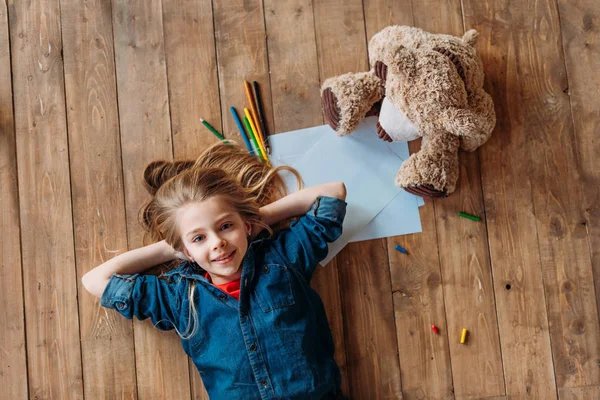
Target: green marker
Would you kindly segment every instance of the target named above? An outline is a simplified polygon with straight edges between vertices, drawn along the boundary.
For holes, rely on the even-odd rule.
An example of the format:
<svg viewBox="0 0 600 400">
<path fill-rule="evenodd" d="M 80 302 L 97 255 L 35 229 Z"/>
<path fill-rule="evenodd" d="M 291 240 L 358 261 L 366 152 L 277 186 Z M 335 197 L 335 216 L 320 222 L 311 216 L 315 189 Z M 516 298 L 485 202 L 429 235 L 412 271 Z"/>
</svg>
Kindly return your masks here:
<svg viewBox="0 0 600 400">
<path fill-rule="evenodd" d="M 463 212 L 459 212 L 458 215 L 464 218 L 470 219 L 476 221 L 480 221 L 481 218 L 476 216 L 471 215 Z"/>
<path fill-rule="evenodd" d="M 211 131 L 215 136 L 221 140 L 225 140 L 224 136 L 223 136 L 213 127 L 207 122 L 204 119 L 200 118 L 201 121 L 203 125 Z"/>
<path fill-rule="evenodd" d="M 257 142 L 250 125 L 248 120 L 246 116 L 244 116 L 243 119 L 244 124 L 246 128 L 248 135 L 250 138 L 253 145 L 256 150 L 256 152 L 261 159 L 265 159 L 260 148 Z"/>
</svg>

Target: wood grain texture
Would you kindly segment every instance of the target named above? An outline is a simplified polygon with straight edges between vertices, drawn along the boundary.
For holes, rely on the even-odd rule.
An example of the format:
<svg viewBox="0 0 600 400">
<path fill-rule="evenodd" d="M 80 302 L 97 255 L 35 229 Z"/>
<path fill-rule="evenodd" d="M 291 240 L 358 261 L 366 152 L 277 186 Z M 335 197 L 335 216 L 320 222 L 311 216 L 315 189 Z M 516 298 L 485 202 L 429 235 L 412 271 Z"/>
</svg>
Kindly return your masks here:
<svg viewBox="0 0 600 400">
<path fill-rule="evenodd" d="M 427 200 L 420 210 L 423 233 L 392 238 L 388 239 L 388 252 L 390 260 L 391 277 L 402 383 L 402 392 L 405 399 L 454 399 L 454 393 L 448 340 L 456 340 L 456 335 L 449 334 L 447 326 L 436 236 L 433 200 Z M 394 249 L 395 243 L 408 250 L 409 257 Z M 432 325 L 436 325 L 440 333 L 435 334 L 432 329 Z"/>
<path fill-rule="evenodd" d="M 600 370 L 597 366 L 599 330 L 587 236 L 583 225 L 582 195 L 574 156 L 573 139 L 565 77 L 555 3 L 548 1 L 518 7 L 498 2 L 468 2 L 467 20 L 471 26 L 481 26 L 485 37 L 484 63 L 490 67 L 491 84 L 489 88 L 499 105 L 499 121 L 503 134 L 492 138 L 491 152 L 482 151 L 482 174 L 491 240 L 501 240 L 502 246 L 492 247 L 492 261 L 507 260 L 506 273 L 499 279 L 506 279 L 505 283 L 519 287 L 530 278 L 531 282 L 513 302 L 515 309 L 524 310 L 543 293 L 536 270 L 541 269 L 557 387 L 592 384 L 597 381 Z M 500 317 L 512 320 L 515 329 L 524 330 L 523 337 L 529 339 L 527 347 L 513 351 L 527 354 L 533 364 L 541 349 L 540 361 L 548 363 L 549 356 L 543 336 L 546 322 L 541 313 L 532 313 L 531 317 L 524 318 L 509 314 Z M 533 373 L 521 384 L 551 393 L 552 377 L 548 371 L 543 375 Z"/>
<path fill-rule="evenodd" d="M 22 245 L 23 278 L 27 349 L 29 396 L 33 398 L 83 398 L 81 359 L 79 340 L 79 322 L 77 310 L 77 283 L 75 270 L 68 147 L 65 106 L 61 31 L 59 2 L 55 1 L 8 2 L 12 51 L 13 77 L 13 87 Z"/>
<path fill-rule="evenodd" d="M 200 117 L 205 119 L 221 133 L 221 110 L 219 104 L 219 93 L 212 8 L 211 0 L 162 0 L 169 96 L 171 123 L 173 138 L 175 159 L 196 159 L 205 148 L 219 141 L 216 137 L 201 124 Z M 224 117 L 229 113 L 229 109 L 223 109 Z M 225 137 L 229 138 L 232 132 L 225 132 Z"/>
<path fill-rule="evenodd" d="M 600 386 L 587 386 L 589 387 L 571 388 L 561 388 L 559 391 L 559 400 L 596 400 L 600 398 Z"/>
<path fill-rule="evenodd" d="M 597 71 L 600 70 L 600 3 L 592 0 L 564 1 L 558 0 L 558 7 L 568 84 L 567 92 L 570 96 L 571 113 L 574 126 L 574 134 L 578 168 L 583 195 L 584 220 L 580 223 L 587 229 L 594 276 L 597 309 L 600 313 L 600 160 L 598 156 L 600 152 L 600 77 Z"/>
<path fill-rule="evenodd" d="M 194 160 L 209 146 L 219 140 L 201 124 L 200 118 L 203 118 L 221 132 L 221 114 L 219 104 L 219 95 L 212 9 L 211 0 L 162 0 L 164 35 L 169 93 L 170 110 L 175 159 L 187 159 Z M 209 399 L 195 364 L 189 359 L 190 380 L 192 400 Z M 226 132 L 225 137 L 231 136 Z"/>
<path fill-rule="evenodd" d="M 385 238 L 369 241 L 349 244 L 337 257 L 343 312 L 348 376 L 350 389 L 349 396 L 355 398 L 397 399 L 402 396 L 392 296 L 390 292 L 391 285 Z M 328 77 L 350 72 L 368 71 L 367 42 L 362 3 L 358 1 L 348 2 L 331 0 L 314 3 L 315 26 L 321 83 Z"/>
<path fill-rule="evenodd" d="M 61 13 L 65 77 L 65 86 L 70 155 L 74 234 L 78 276 L 82 276 L 88 271 L 127 249 L 120 141 L 110 3 L 99 1 L 89 1 L 84 8 L 75 0 L 61 0 Z M 84 395 L 95 399 L 137 396 L 132 323 L 113 312 L 108 312 L 99 305 L 100 301 L 79 285 L 79 304 L 82 363 L 84 378 Z"/>
<path fill-rule="evenodd" d="M 9 398 L 26 398 L 28 394 L 27 379 L 27 368 L 25 338 L 25 323 L 20 229 L 19 220 L 19 202 L 15 129 L 13 113 L 13 97 L 11 77 L 11 60 L 7 5 L 3 1 L 0 5 L 0 133 L 0 184 L 2 188 L 0 192 L 0 230 L 3 234 L 0 249 L 0 321 L 4 321 L 0 326 L 0 350 L 3 354 L 0 358 L 0 386 L 4 388 L 3 394 Z"/>
<path fill-rule="evenodd" d="M 143 0 L 129 1 L 118 0 L 113 2 L 113 25 L 119 109 L 128 242 L 129 248 L 141 247 L 143 230 L 137 219 L 139 209 L 148 196 L 141 182 L 143 169 L 150 162 L 158 159 L 172 160 L 172 142 L 169 117 L 169 109 L 163 37 L 162 8 L 160 0 L 147 1 Z M 182 351 L 178 336 L 173 332 L 158 331 L 149 320 L 141 322 L 135 319 L 134 330 L 136 357 L 136 369 L 139 399 L 155 399 L 160 398 L 177 399 L 190 397 L 189 368 L 187 359 Z"/>
<path fill-rule="evenodd" d="M 425 205 L 420 208 L 422 233 L 388 238 L 387 245 L 389 259 L 399 355 L 403 398 L 408 400 L 413 399 L 453 399 L 454 395 L 443 293 L 435 224 L 434 201 L 426 200 Z M 414 25 L 414 7 L 411 1 L 365 0 L 364 5 L 366 30 L 368 39 L 385 27 L 391 25 Z M 420 141 L 414 141 L 408 144 L 412 154 L 420 149 Z M 396 243 L 409 250 L 409 256 L 398 252 L 394 247 Z M 436 335 L 432 330 L 434 323 L 439 331 Z"/>
<path fill-rule="evenodd" d="M 472 27 L 480 31 L 477 48 L 483 58 L 487 90 L 494 99 L 499 122 L 491 139 L 474 154 L 462 154 L 460 187 L 450 198 L 428 201 L 420 209 L 423 233 L 351 244 L 325 268 L 318 268 L 311 283 L 323 299 L 331 327 L 345 392 L 353 398 L 492 400 L 525 399 L 595 400 L 600 397 L 600 261 L 599 75 L 600 3 L 592 0 L 499 1 L 323 0 L 236 0 L 232 2 L 205 0 L 85 0 L 7 0 L 0 7 L 0 225 L 4 234 L 0 256 L 0 381 L 6 398 L 131 398 L 208 399 L 195 366 L 184 353 L 175 332 L 158 332 L 150 323 L 131 322 L 104 308 L 78 284 L 80 275 L 124 250 L 142 245 L 137 213 L 147 195 L 141 184 L 141 171 L 150 160 L 192 159 L 217 139 L 199 123 L 200 116 L 242 145 L 228 106 L 248 106 L 242 80 L 259 81 L 269 132 L 276 133 L 323 124 L 318 87 L 325 78 L 352 71 L 367 71 L 367 43 L 374 34 L 389 24 L 415 25 L 430 31 L 459 35 Z M 470 320 L 470 336 L 466 347 L 457 344 L 463 323 Z M 484 217 L 479 223 L 455 218 L 460 209 Z M 397 243 L 409 250 L 408 257 L 392 248 Z M 420 148 L 417 142 L 409 144 L 412 153 Z M 430 331 L 433 322 L 441 333 Z"/>
<path fill-rule="evenodd" d="M 482 35 L 477 48 L 483 60 L 486 74 L 486 89 L 494 98 L 497 117 L 497 126 L 491 138 L 480 150 L 480 154 L 485 207 L 490 251 L 494 274 L 494 284 L 505 373 L 507 394 L 515 396 L 532 396 L 540 398 L 556 398 L 555 380 L 551 354 L 549 327 L 535 221 L 535 213 L 531 199 L 532 181 L 529 177 L 526 143 L 529 132 L 521 113 L 528 99 L 519 96 L 520 78 L 516 62 L 511 25 L 513 21 L 508 16 L 513 13 L 499 4 L 465 2 L 465 22 L 468 27 L 478 29 Z"/>
<path fill-rule="evenodd" d="M 258 0 L 246 1 L 236 0 L 227 2 L 213 1 L 214 18 L 221 106 L 224 111 L 222 117 L 223 130 L 234 140 L 243 145 L 243 141 L 234 120 L 229 111 L 229 106 L 234 106 L 242 119 L 244 107 L 250 108 L 244 87 L 243 80 L 250 82 L 257 80 L 261 86 L 261 94 L 265 123 L 269 132 L 273 132 L 272 105 L 270 93 L 269 74 L 266 50 L 264 17 L 262 3 Z"/>
<path fill-rule="evenodd" d="M 600 359 L 600 326 L 594 292 L 593 276 L 583 204 L 583 196 L 576 160 L 573 129 L 568 98 L 564 90 L 566 86 L 563 53 L 560 41 L 560 26 L 555 2 L 548 1 L 531 8 L 531 22 L 540 21 L 539 27 L 532 36 L 536 50 L 523 65 L 523 70 L 535 72 L 534 79 L 524 80 L 525 94 L 534 97 L 526 111 L 526 120 L 530 122 L 532 137 L 528 144 L 533 177 L 536 183 L 532 188 L 540 253 L 544 280 L 556 377 L 558 388 L 594 385 L 600 384 L 600 369 L 597 364 Z"/>
<path fill-rule="evenodd" d="M 451 355 L 454 390 L 457 398 L 469 398 L 475 396 L 496 396 L 505 394 L 492 279 L 485 225 L 457 217 L 457 213 L 462 210 L 475 215 L 483 215 L 483 205 L 479 174 L 479 167 L 476 154 L 460 152 L 460 176 L 457 185 L 458 190 L 446 199 L 435 201 L 436 225 L 445 302 L 449 345 Z M 446 2 L 443 9 L 437 2 L 425 1 L 414 7 L 415 25 L 431 32 L 444 33 L 461 36 L 463 32 L 461 5 L 459 1 Z M 466 344 L 460 344 L 459 339 L 463 328 L 469 329 L 469 336 Z"/>
<path fill-rule="evenodd" d="M 267 41 L 271 82 L 275 132 L 285 132 L 324 124 L 321 110 L 319 73 L 314 26 L 313 8 L 310 0 L 297 0 L 284 2 L 267 0 L 264 2 L 265 24 L 268 32 Z M 341 298 L 339 282 L 337 258 L 335 258 L 324 268 L 317 268 L 310 285 L 319 293 L 325 308 L 333 337 L 335 349 L 335 358 L 342 376 L 342 389 L 345 394 L 349 391 Z M 296 41 L 298 37 L 304 38 L 301 42 Z M 293 31 L 288 28 L 294 26 Z"/>
<path fill-rule="evenodd" d="M 458 212 L 463 211 L 476 215 L 484 215 L 477 154 L 460 151 L 460 176 L 457 185 L 458 190 L 446 199 L 435 201 L 436 225 L 446 312 L 449 346 L 451 355 L 452 373 L 456 398 L 496 396 L 505 394 L 504 381 L 500 348 L 494 291 L 485 224 L 457 217 Z M 450 34 L 461 37 L 463 32 L 461 1 L 450 1 L 441 6 L 437 1 L 424 1 L 414 5 L 415 26 L 431 32 Z M 467 344 L 460 344 L 460 336 L 463 328 L 469 329 Z"/>
<path fill-rule="evenodd" d="M 267 40 L 269 60 L 270 80 L 273 103 L 274 125 L 273 133 L 284 132 L 306 128 L 323 124 L 321 109 L 319 72 L 312 2 L 308 0 L 295 0 L 284 2 L 264 0 L 266 30 L 268 31 Z M 299 37 L 303 38 L 300 42 Z"/>
</svg>

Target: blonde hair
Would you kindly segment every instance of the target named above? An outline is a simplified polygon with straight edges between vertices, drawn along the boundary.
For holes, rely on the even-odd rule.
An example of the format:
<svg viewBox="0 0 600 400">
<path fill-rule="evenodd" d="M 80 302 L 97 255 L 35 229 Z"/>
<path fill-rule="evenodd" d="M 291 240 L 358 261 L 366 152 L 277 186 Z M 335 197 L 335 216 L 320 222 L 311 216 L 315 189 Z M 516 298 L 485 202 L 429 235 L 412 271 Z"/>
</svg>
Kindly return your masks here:
<svg viewBox="0 0 600 400">
<path fill-rule="evenodd" d="M 173 248 L 179 250 L 183 248 L 182 236 L 176 222 L 177 213 L 186 203 L 203 201 L 218 195 L 230 208 L 239 213 L 243 220 L 264 227 L 271 235 L 274 231 L 259 218 L 259 208 L 285 196 L 287 191 L 279 172 L 286 170 L 292 173 L 298 181 L 298 188 L 302 187 L 302 181 L 297 171 L 291 167 L 283 166 L 271 168 L 247 152 L 234 142 L 227 141 L 218 143 L 208 148 L 194 161 L 187 160 L 171 162 L 165 161 L 155 161 L 147 165 L 144 171 L 143 180 L 145 187 L 152 197 L 140 210 L 139 219 L 147 232 L 144 241 L 150 236 L 153 242 L 164 240 Z M 187 340 L 197 332 L 197 314 L 194 303 L 195 282 L 191 282 L 189 293 L 189 319 L 193 319 L 193 324 L 189 324 L 183 335 L 175 328 L 180 337 Z M 167 268 L 172 268 L 178 261 L 167 264 Z"/>
</svg>

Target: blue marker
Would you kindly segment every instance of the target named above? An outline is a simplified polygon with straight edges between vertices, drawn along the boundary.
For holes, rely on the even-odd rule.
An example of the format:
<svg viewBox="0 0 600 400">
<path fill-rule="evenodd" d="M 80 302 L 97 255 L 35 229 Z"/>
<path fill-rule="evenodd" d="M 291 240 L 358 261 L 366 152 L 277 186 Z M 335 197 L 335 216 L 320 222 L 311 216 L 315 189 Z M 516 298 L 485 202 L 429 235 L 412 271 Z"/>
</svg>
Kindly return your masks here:
<svg viewBox="0 0 600 400">
<path fill-rule="evenodd" d="M 241 135 L 248 149 L 250 154 L 254 154 L 253 148 L 252 147 L 249 141 L 243 128 L 240 120 L 234 107 L 232 106 L 231 105 L 230 109 L 234 119 L 237 125 Z"/>
<path fill-rule="evenodd" d="M 401 253 L 408 254 L 407 251 L 407 250 L 396 244 L 395 247 L 395 249 L 401 252 Z"/>
</svg>

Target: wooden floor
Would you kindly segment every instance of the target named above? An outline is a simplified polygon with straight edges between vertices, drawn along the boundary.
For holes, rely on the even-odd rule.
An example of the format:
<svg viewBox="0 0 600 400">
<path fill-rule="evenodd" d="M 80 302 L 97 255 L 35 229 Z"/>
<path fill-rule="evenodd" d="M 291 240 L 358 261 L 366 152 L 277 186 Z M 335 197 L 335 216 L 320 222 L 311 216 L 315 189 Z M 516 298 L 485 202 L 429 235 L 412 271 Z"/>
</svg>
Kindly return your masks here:
<svg viewBox="0 0 600 400">
<path fill-rule="evenodd" d="M 457 191 L 447 199 L 426 202 L 421 211 L 423 233 L 348 245 L 328 268 L 320 269 L 313 283 L 324 299 L 334 336 L 345 391 L 354 399 L 600 399 L 600 3 L 596 0 L 397 0 L 226 0 L 9 0 L 0 4 L 0 221 L 2 230 L 0 284 L 0 397 L 8 399 L 172 399 L 207 398 L 197 371 L 181 350 L 176 334 L 153 329 L 151 323 L 127 320 L 103 308 L 83 289 L 79 278 L 92 267 L 142 242 L 136 213 L 146 197 L 140 179 L 142 169 L 150 160 L 193 158 L 216 139 L 198 122 L 202 116 L 230 138 L 240 139 L 228 108 L 246 104 L 242 79 L 261 82 L 269 131 L 282 132 L 323 124 L 318 87 L 325 78 L 347 72 L 368 70 L 367 43 L 371 36 L 389 24 L 413 25 L 435 32 L 459 35 L 473 27 L 482 33 L 477 46 L 486 69 L 486 89 L 494 99 L 499 123 L 490 141 L 473 154 L 461 154 L 461 176 Z M 456 217 L 460 210 L 486 217 L 478 223 Z M 458 344 L 462 328 L 470 329 L 467 345 Z M 409 249 L 409 257 L 394 250 L 396 243 Z M 432 333 L 431 324 L 439 326 L 440 334 Z"/>
</svg>

